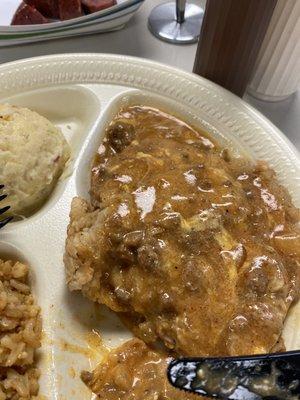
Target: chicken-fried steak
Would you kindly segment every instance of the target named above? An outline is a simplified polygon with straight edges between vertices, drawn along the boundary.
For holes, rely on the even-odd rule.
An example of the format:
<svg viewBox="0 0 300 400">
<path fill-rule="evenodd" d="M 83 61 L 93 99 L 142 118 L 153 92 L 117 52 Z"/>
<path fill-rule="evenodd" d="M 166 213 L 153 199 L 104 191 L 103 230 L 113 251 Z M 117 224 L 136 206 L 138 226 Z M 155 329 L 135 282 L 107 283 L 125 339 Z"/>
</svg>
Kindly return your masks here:
<svg viewBox="0 0 300 400">
<path fill-rule="evenodd" d="M 98 151 L 92 170 L 90 202 L 77 198 L 73 200 L 68 231 L 65 260 L 68 284 L 71 290 L 80 290 L 93 301 L 105 304 L 119 314 L 133 333 L 147 343 L 160 340 L 169 348 L 181 355 L 231 355 L 269 352 L 279 341 L 287 311 L 299 292 L 299 268 L 300 236 L 295 224 L 300 220 L 298 210 L 293 206 L 286 190 L 277 183 L 274 173 L 264 163 L 254 164 L 242 157 L 235 157 L 208 138 L 204 133 L 197 131 L 174 117 L 152 108 L 134 106 L 123 110 L 114 118 Z"/>
</svg>

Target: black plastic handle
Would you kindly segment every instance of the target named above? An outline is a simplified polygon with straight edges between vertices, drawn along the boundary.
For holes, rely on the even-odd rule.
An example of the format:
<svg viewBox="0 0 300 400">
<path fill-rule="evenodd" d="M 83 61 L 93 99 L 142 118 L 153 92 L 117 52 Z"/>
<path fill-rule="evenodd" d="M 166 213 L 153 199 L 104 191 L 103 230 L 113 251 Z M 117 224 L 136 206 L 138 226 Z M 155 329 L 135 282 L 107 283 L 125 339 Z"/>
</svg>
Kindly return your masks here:
<svg viewBox="0 0 300 400">
<path fill-rule="evenodd" d="M 291 351 L 289 352 L 237 357 L 211 358 L 185 358 L 172 360 L 168 368 L 168 378 L 171 384 L 177 388 L 212 398 L 227 400 L 300 400 L 300 351 Z"/>
</svg>

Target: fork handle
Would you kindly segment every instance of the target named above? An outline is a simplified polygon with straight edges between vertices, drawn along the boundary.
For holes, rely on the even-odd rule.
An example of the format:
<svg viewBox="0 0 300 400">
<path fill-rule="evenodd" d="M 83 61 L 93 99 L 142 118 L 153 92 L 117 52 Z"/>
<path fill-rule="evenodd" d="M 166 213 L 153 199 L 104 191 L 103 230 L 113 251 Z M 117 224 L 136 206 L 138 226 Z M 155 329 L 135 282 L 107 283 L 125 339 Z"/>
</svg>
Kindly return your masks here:
<svg viewBox="0 0 300 400">
<path fill-rule="evenodd" d="M 269 398 L 273 400 L 295 400 L 300 398 L 300 351 L 292 351 L 288 352 L 251 356 L 216 358 L 185 358 L 172 360 L 168 368 L 168 378 L 171 384 L 178 388 L 204 396 L 220 399 L 241 400 L 263 400 Z M 266 384 L 273 396 L 267 396 L 265 392 Z"/>
</svg>

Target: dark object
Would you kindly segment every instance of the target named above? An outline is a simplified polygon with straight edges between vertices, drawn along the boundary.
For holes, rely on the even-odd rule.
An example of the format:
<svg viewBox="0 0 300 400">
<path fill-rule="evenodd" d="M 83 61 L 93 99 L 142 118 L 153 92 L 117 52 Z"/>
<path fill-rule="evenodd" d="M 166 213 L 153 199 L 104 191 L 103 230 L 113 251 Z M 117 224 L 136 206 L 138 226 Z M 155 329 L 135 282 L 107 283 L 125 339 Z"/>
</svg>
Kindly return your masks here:
<svg viewBox="0 0 300 400">
<path fill-rule="evenodd" d="M 116 0 L 81 0 L 82 5 L 87 13 L 92 13 L 103 10 L 107 8 L 111 7 L 117 4 Z"/>
<path fill-rule="evenodd" d="M 242 400 L 295 400 L 300 399 L 300 351 L 292 351 L 290 352 L 253 356 L 218 358 L 185 358 L 172 361 L 168 368 L 168 377 L 171 384 L 175 387 L 202 395 L 219 399 Z"/>
<path fill-rule="evenodd" d="M 244 93 L 248 83 L 262 43 L 275 7 L 278 0 L 208 0 L 206 6 L 194 67 L 194 72 L 219 84 L 241 97 Z"/>
<path fill-rule="evenodd" d="M 35 8 L 45 17 L 52 19 L 58 19 L 59 17 L 59 13 L 58 4 L 59 0 L 24 0 L 25 3 Z"/>
<path fill-rule="evenodd" d="M 43 16 L 37 9 L 28 5 L 23 2 L 22 2 L 20 6 L 18 8 L 12 20 L 12 25 L 26 25 L 39 24 L 43 24 L 48 22 L 48 19 Z"/>
<path fill-rule="evenodd" d="M 12 217 L 8 217 L 0 221 L 0 229 L 2 228 L 9 222 L 14 218 Z M 6 206 L 2 208 L 0 208 L 0 215 L 4 214 L 4 213 L 10 209 L 10 206 Z M 0 201 L 6 198 L 8 196 L 5 194 L 1 195 L 0 196 Z M 0 185 L 0 189 L 1 191 L 4 187 L 4 185 Z"/>
<path fill-rule="evenodd" d="M 83 15 L 84 15 L 82 10 L 81 1 L 79 0 L 59 0 L 59 18 L 62 20 L 67 20 L 79 17 Z"/>
<path fill-rule="evenodd" d="M 109 144 L 116 152 L 120 152 L 131 143 L 135 136 L 135 131 L 133 126 L 129 123 L 123 122 L 119 122 L 121 123 L 117 123 L 113 126 L 109 127 L 108 131 L 107 132 L 107 139 Z"/>
</svg>

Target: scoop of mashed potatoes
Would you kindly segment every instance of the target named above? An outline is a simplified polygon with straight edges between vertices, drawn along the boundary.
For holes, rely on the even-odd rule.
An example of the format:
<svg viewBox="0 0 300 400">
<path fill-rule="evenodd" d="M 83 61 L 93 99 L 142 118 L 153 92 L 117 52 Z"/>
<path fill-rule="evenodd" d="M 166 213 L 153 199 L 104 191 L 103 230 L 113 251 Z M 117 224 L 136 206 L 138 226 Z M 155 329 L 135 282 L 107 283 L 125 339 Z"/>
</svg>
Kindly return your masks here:
<svg viewBox="0 0 300 400">
<path fill-rule="evenodd" d="M 51 192 L 64 169 L 66 163 L 70 156 L 70 150 L 68 144 L 60 130 L 55 127 L 51 122 L 37 113 L 25 108 L 14 106 L 7 104 L 0 104 L 0 184 L 5 185 L 4 193 L 8 195 L 7 198 L 0 203 L 1 207 L 8 205 L 11 207 L 7 214 L 21 216 L 25 216 L 31 213 L 39 207 L 44 202 Z"/>
</svg>

